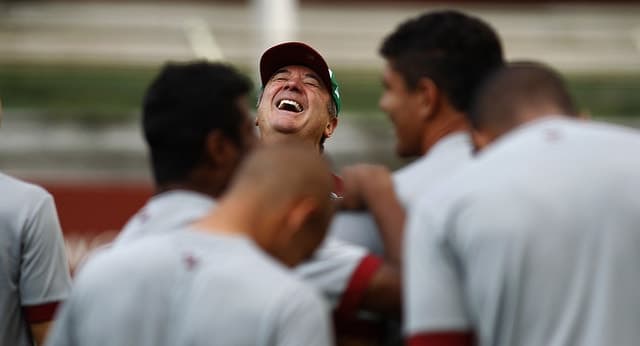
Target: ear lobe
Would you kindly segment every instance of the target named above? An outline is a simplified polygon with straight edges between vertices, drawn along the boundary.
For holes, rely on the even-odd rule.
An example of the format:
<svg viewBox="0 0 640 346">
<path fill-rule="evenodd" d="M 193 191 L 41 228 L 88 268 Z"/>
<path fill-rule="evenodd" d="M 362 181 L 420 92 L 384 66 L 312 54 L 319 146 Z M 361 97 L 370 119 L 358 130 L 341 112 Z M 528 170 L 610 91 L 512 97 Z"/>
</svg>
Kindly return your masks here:
<svg viewBox="0 0 640 346">
<path fill-rule="evenodd" d="M 325 137 L 329 138 L 332 135 L 336 128 L 338 124 L 338 118 L 335 116 L 331 116 L 331 118 L 327 124 L 325 128 L 324 133 Z"/>
</svg>

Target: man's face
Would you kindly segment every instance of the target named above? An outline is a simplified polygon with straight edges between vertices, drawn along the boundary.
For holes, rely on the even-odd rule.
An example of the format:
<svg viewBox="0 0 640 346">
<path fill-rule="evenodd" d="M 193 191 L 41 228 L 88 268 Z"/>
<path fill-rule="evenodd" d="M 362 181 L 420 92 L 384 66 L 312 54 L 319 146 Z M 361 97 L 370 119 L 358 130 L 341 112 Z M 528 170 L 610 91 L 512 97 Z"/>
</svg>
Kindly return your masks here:
<svg viewBox="0 0 640 346">
<path fill-rule="evenodd" d="M 303 140 L 318 146 L 322 137 L 331 135 L 337 124 L 337 118 L 329 113 L 331 99 L 329 91 L 317 74 L 310 69 L 303 66 L 292 65 L 283 67 L 274 73 L 264 88 L 257 112 L 257 124 L 260 130 L 261 139 L 266 142 L 274 142 L 283 136 L 294 135 Z"/>
<path fill-rule="evenodd" d="M 388 61 L 383 72 L 383 92 L 379 101 L 379 107 L 387 114 L 394 125 L 397 143 L 396 144 L 396 152 L 398 156 L 405 157 L 416 156 L 421 155 L 421 140 L 423 124 L 421 118 L 418 113 L 423 110 L 424 96 L 417 90 L 409 90 L 401 74 L 396 71 Z"/>
</svg>

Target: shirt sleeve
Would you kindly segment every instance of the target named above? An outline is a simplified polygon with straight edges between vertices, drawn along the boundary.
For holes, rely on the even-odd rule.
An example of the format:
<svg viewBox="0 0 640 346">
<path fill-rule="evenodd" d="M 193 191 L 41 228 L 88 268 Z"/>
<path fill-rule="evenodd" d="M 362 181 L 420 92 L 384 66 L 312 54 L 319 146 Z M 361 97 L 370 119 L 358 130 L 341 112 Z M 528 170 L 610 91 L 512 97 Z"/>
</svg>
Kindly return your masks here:
<svg viewBox="0 0 640 346">
<path fill-rule="evenodd" d="M 329 313 L 329 309 L 325 302 L 318 296 L 312 288 L 302 286 L 283 297 L 281 304 L 278 304 L 280 310 L 278 314 L 274 345 L 281 346 L 297 346 L 301 345 L 314 346 L 325 346 L 334 345 L 333 334 L 330 322 Z"/>
<path fill-rule="evenodd" d="M 358 304 L 373 275 L 381 265 L 381 260 L 369 254 L 364 248 L 346 243 L 329 236 L 310 260 L 295 268 L 296 274 L 321 292 L 328 300 L 333 308 L 338 308 L 343 305 L 345 301 L 351 302 L 348 306 Z"/>
<path fill-rule="evenodd" d="M 364 247 L 370 252 L 378 256 L 384 256 L 384 246 L 376 223 L 371 213 L 364 211 L 340 211 L 335 214 L 330 225 L 328 232 L 329 235 L 348 243 Z"/>
<path fill-rule="evenodd" d="M 73 322 L 73 309 L 76 304 L 72 295 L 60 308 L 56 316 L 56 320 L 51 330 L 50 331 L 46 341 L 46 346 L 72 346 L 77 345 L 74 336 L 74 330 L 79 327 Z"/>
<path fill-rule="evenodd" d="M 28 217 L 24 227 L 22 243 L 23 251 L 21 265 L 20 288 L 21 300 L 28 321 L 32 323 L 48 321 L 52 319 L 57 303 L 65 299 L 69 293 L 71 282 L 62 233 L 52 196 L 46 194 Z"/>
<path fill-rule="evenodd" d="M 465 331 L 470 329 L 470 322 L 464 306 L 462 283 L 460 277 L 454 254 L 446 240 L 446 230 L 442 215 L 438 216 L 432 211 L 441 210 L 440 205 L 436 208 L 427 203 L 421 203 L 415 209 L 410 210 L 407 232 L 404 245 L 405 249 L 404 258 L 405 267 L 404 284 L 404 291 L 405 335 L 410 338 L 421 334 L 445 331 Z"/>
</svg>

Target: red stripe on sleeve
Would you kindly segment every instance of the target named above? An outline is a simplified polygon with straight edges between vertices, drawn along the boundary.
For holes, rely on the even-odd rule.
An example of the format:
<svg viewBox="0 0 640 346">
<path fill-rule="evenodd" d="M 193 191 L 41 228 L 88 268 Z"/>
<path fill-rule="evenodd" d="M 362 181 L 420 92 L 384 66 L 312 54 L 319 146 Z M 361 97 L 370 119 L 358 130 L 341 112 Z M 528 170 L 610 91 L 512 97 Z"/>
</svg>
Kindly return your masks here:
<svg viewBox="0 0 640 346">
<path fill-rule="evenodd" d="M 423 333 L 414 335 L 407 339 L 406 345 L 409 346 L 471 346 L 475 345 L 474 335 L 470 332 L 465 332 L 458 331 L 454 332 L 443 332 Z"/>
<path fill-rule="evenodd" d="M 360 262 L 354 271 L 338 305 L 336 311 L 335 310 L 336 317 L 345 317 L 353 315 L 356 311 L 373 276 L 382 264 L 382 260 L 375 256 L 371 255 L 366 255 Z"/>
<path fill-rule="evenodd" d="M 58 307 L 59 302 L 53 302 L 40 305 L 28 306 L 23 306 L 23 311 L 25 318 L 28 323 L 38 323 L 45 322 L 53 320 L 54 315 Z"/>
</svg>

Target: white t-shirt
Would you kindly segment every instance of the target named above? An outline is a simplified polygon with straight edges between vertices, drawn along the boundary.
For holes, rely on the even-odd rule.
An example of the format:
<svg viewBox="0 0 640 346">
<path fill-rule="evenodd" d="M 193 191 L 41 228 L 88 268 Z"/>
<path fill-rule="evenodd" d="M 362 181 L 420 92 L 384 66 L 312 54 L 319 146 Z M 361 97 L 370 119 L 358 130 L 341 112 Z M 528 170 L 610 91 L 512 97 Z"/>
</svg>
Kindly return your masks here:
<svg viewBox="0 0 640 346">
<path fill-rule="evenodd" d="M 380 260 L 368 254 L 366 250 L 358 246 L 351 245 L 328 236 L 323 244 L 316 251 L 311 259 L 295 268 L 294 272 L 307 282 L 321 291 L 330 303 L 334 307 L 342 314 L 350 314 L 354 309 L 367 287 L 361 283 L 369 280 L 380 265 Z M 174 232 L 185 227 L 201 218 L 215 206 L 215 202 L 211 197 L 191 191 L 181 190 L 174 190 L 159 194 L 151 198 L 148 202 L 126 225 L 114 242 L 116 247 L 150 235 L 155 235 Z"/>
<path fill-rule="evenodd" d="M 206 233 L 187 228 L 176 232 L 149 237 L 96 254 L 82 269 L 77 277 L 71 296 L 62 309 L 49 341 L 49 346 L 93 345 L 97 346 L 118 345 L 158 346 L 165 345 L 310 345 L 325 346 L 333 344 L 328 308 L 316 291 L 296 279 L 289 270 L 265 254 L 246 237 Z"/>
<path fill-rule="evenodd" d="M 405 246 L 405 316 L 407 336 L 412 337 L 439 331 L 473 330 L 480 345 L 637 345 L 640 338 L 640 269 L 640 158 L 635 151 L 640 145 L 640 133 L 629 129 L 556 117 L 552 117 L 526 125 L 505 136 L 490 147 L 439 191 L 422 199 L 410 215 Z"/>
<path fill-rule="evenodd" d="M 398 199 L 407 210 L 416 203 L 419 197 L 441 184 L 471 160 L 473 147 L 470 137 L 467 132 L 457 132 L 446 136 L 436 143 L 427 154 L 408 165 L 393 173 L 394 188 Z M 368 212 L 349 212 L 338 212 L 331 223 L 329 234 L 347 242 L 363 246 L 378 255 L 382 256 L 384 252 L 383 243 L 372 215 Z"/>
<path fill-rule="evenodd" d="M 32 345 L 29 323 L 45 322 L 51 320 L 57 304 L 67 297 L 71 283 L 62 234 L 52 196 L 41 188 L 21 181 L 0 173 L 0 260 L 0 345 Z"/>
</svg>

